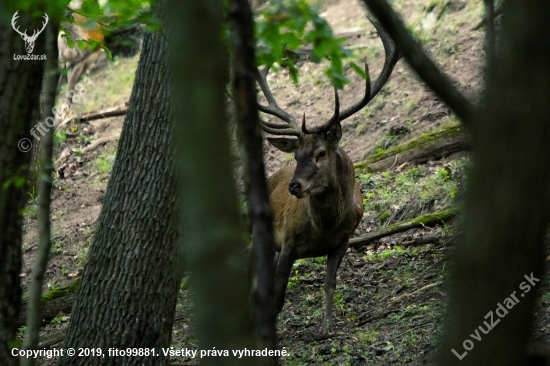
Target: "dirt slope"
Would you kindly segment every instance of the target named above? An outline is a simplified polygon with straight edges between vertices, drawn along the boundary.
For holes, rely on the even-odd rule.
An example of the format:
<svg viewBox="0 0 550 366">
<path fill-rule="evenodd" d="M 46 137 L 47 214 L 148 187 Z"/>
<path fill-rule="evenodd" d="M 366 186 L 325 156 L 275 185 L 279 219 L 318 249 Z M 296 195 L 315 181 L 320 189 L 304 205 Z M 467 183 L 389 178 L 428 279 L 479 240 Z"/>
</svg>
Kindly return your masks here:
<svg viewBox="0 0 550 366">
<path fill-rule="evenodd" d="M 297 262 L 291 277 L 285 305 L 278 322 L 280 343 L 291 355 L 281 361 L 287 365 L 312 364 L 355 365 L 424 364 L 433 358 L 442 322 L 442 305 L 447 299 L 442 285 L 448 265 L 452 227 L 416 230 L 381 240 L 373 247 L 350 250 L 344 260 L 338 275 L 335 303 L 336 334 L 328 340 L 312 339 L 321 321 L 323 303 L 324 259 L 314 259 Z M 80 150 L 99 138 L 118 136 L 122 128 L 123 116 L 84 124 L 71 124 L 66 130 L 67 135 L 58 142 L 58 155 L 66 149 L 73 152 L 55 182 L 53 193 L 53 251 L 46 277 L 47 290 L 70 283 L 81 271 L 104 195 L 116 149 L 116 139 L 84 154 Z M 425 88 L 404 61 L 399 61 L 387 85 L 368 107 L 344 121 L 342 145 L 354 161 L 362 160 L 373 152 L 404 141 L 454 119 L 448 108 Z M 481 31 L 470 31 L 482 16 L 482 2 L 478 0 L 452 0 L 411 1 L 397 0 L 393 2 L 411 28 L 421 39 L 433 57 L 469 97 L 475 98 L 482 83 L 483 56 Z M 323 66 L 305 62 L 300 69 L 300 86 L 293 85 L 285 72 L 269 75 L 268 79 L 279 105 L 297 117 L 306 112 L 308 124 L 315 125 L 330 117 L 333 107 L 333 91 L 323 74 Z M 358 0 L 327 0 L 322 3 L 322 12 L 336 33 L 357 32 L 361 34 L 345 43 L 354 50 L 353 59 L 360 64 L 367 59 L 373 77 L 377 77 L 383 63 L 383 48 L 372 26 L 365 17 L 365 10 Z M 110 67 L 91 76 L 96 85 L 90 87 L 85 104 L 75 106 L 74 114 L 116 106 L 129 99 L 129 88 L 111 90 L 113 84 L 131 85 L 137 58 Z M 178 314 L 174 329 L 174 347 L 197 347 L 192 335 L 193 323 L 189 315 L 192 308 L 187 291 L 183 291 L 178 306 Z M 36 203 L 32 198 L 25 220 L 23 286 L 25 291 L 37 240 L 36 221 Z M 388 197 L 397 195 L 394 182 L 402 180 L 396 171 L 385 175 L 361 178 L 365 196 L 378 184 L 388 184 Z M 549 342 L 550 333 L 546 327 L 550 297 L 543 295 L 538 306 L 535 339 Z M 358 100 L 364 89 L 364 82 L 348 69 L 351 82 L 341 94 L 342 109 Z M 265 143 L 265 155 L 269 174 L 294 160 Z M 357 233 L 361 234 L 388 223 L 377 211 L 368 212 Z M 64 332 L 68 318 L 62 315 L 42 332 L 45 339 Z M 456 158 L 431 163 L 425 170 L 405 174 L 416 176 L 438 174 Z M 447 238 L 435 244 L 398 248 L 402 243 L 427 235 Z M 390 213 L 399 211 L 403 205 L 390 200 L 385 203 Z M 417 205 L 420 211 L 439 207 L 440 202 Z M 399 136 L 389 134 L 393 126 L 410 132 Z M 198 364 L 198 360 L 179 358 L 178 363 Z M 41 360 L 39 364 L 50 365 L 54 360 Z M 540 287 L 548 291 L 549 286 L 546 280 Z M 112 81 L 122 75 L 122 81 Z M 450 179 L 463 179 L 452 175 Z"/>
</svg>

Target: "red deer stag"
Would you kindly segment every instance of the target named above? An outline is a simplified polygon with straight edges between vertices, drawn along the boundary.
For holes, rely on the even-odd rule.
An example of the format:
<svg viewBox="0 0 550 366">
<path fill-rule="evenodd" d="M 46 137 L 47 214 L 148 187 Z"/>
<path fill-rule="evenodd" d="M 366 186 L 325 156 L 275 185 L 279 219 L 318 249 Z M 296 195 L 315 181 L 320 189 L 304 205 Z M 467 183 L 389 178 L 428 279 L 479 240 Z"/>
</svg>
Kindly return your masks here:
<svg viewBox="0 0 550 366">
<path fill-rule="evenodd" d="M 287 284 L 295 259 L 327 255 L 327 272 L 324 285 L 325 295 L 325 314 L 320 333 L 326 335 L 333 331 L 333 322 L 332 311 L 337 271 L 348 246 L 349 239 L 361 220 L 363 212 L 362 197 L 359 186 L 355 179 L 354 168 L 352 162 L 344 150 L 338 146 L 342 135 L 341 121 L 349 117 L 367 105 L 387 81 L 399 57 L 389 37 L 377 22 L 371 20 L 378 32 L 386 52 L 385 63 L 379 77 L 371 89 L 368 67 L 365 62 L 365 70 L 367 74 L 365 95 L 358 103 L 340 112 L 338 92 L 335 88 L 335 113 L 329 121 L 318 127 L 306 128 L 305 115 L 300 126 L 291 115 L 279 107 L 270 90 L 266 78 L 269 68 L 258 71 L 258 83 L 269 105 L 259 105 L 259 110 L 283 120 L 286 124 L 261 121 L 262 129 L 272 135 L 293 136 L 297 138 L 284 137 L 268 138 L 269 142 L 283 152 L 293 152 L 298 165 L 284 167 L 272 175 L 268 180 L 268 191 L 274 214 L 275 226 L 275 250 L 280 253 L 276 266 L 275 289 L 275 305 L 277 313 L 282 310 Z"/>
<path fill-rule="evenodd" d="M 72 106 L 72 99 L 75 92 L 74 88 L 82 74 L 96 61 L 102 52 L 102 48 L 91 49 L 89 45 L 81 49 L 75 43 L 71 49 L 65 37 L 61 31 L 58 37 L 59 59 L 59 65 L 60 69 L 68 69 L 67 76 L 68 85 L 67 86 L 67 95 L 66 100 L 68 105 Z M 63 25 L 73 41 L 86 40 L 91 40 L 95 41 L 99 44 L 103 43 L 104 37 L 100 24 L 96 22 L 91 22 L 85 17 L 75 12 L 72 13 L 76 23 L 64 23 Z M 61 75 L 58 85 L 58 90 L 61 85 L 62 77 Z"/>
</svg>

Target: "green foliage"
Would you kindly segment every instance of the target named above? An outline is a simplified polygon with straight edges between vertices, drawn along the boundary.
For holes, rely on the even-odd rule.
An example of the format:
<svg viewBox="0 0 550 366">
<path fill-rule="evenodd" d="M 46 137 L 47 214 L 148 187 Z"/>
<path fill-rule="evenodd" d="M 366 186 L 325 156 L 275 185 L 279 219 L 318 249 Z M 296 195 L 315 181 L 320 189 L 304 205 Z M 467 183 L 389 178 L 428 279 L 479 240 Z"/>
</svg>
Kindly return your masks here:
<svg viewBox="0 0 550 366">
<path fill-rule="evenodd" d="M 374 154 L 379 154 L 391 147 L 396 145 L 399 140 L 401 136 L 390 133 L 386 133 L 388 134 L 383 135 L 376 144 L 374 148 Z"/>
<path fill-rule="evenodd" d="M 52 319 L 51 322 L 53 324 L 60 324 L 64 323 L 67 319 L 67 316 L 63 315 L 61 315 Z"/>
<path fill-rule="evenodd" d="M 450 179 L 451 175 L 448 169 L 442 168 L 441 168 L 437 170 L 437 174 L 439 178 L 442 182 L 445 182 Z"/>
<path fill-rule="evenodd" d="M 377 253 L 365 255 L 364 258 L 367 260 L 373 260 L 375 261 L 380 260 L 384 260 L 390 257 L 395 256 L 399 256 L 403 255 L 407 253 L 407 250 L 402 248 L 402 247 L 396 245 L 393 248 L 384 250 L 384 251 Z"/>
<path fill-rule="evenodd" d="M 2 10 L 6 10 L 10 18 L 15 11 L 19 11 L 20 15 L 22 13 L 31 12 L 32 17 L 36 18 L 40 18 L 46 13 L 51 21 L 56 22 L 63 17 L 63 10 L 68 4 L 70 0 L 52 0 L 48 1 L 38 0 L 6 0 L 2 6 Z M 0 21 L 4 19 L 4 14 L 0 13 Z"/>
<path fill-rule="evenodd" d="M 466 158 L 449 162 L 448 166 L 440 167 L 416 166 L 400 172 L 365 173 L 359 175 L 359 182 L 363 189 L 363 201 L 367 219 L 384 226 L 410 219 L 429 212 L 444 210 L 456 205 L 456 200 L 464 188 L 465 172 L 469 162 Z"/>
<path fill-rule="evenodd" d="M 265 10 L 261 11 L 256 23 L 257 55 L 258 64 L 270 66 L 277 64 L 289 70 L 289 75 L 294 82 L 298 83 L 298 70 L 293 56 L 299 48 L 309 44 L 312 48 L 311 55 L 313 61 L 318 63 L 327 57 L 330 61 L 330 65 L 325 73 L 337 88 L 341 88 L 350 81 L 343 75 L 343 60 L 350 56 L 350 52 L 342 47 L 343 38 L 335 38 L 331 28 L 325 20 L 319 16 L 318 6 L 309 4 L 304 0 L 273 0 Z M 365 72 L 354 63 L 350 63 L 351 67 L 364 77 L 366 77 Z"/>
<path fill-rule="evenodd" d="M 23 186 L 26 182 L 26 181 L 25 177 L 16 174 L 5 181 L 2 186 L 3 189 L 7 189 L 12 184 L 15 188 L 19 188 Z"/>
<path fill-rule="evenodd" d="M 89 145 L 93 140 L 93 137 L 91 136 L 86 136 L 81 133 L 75 139 L 78 144 L 85 146 Z"/>
<path fill-rule="evenodd" d="M 64 129 L 60 129 L 60 130 L 55 131 L 53 138 L 54 145 L 57 147 L 61 146 L 60 145 L 66 141 L 67 137 L 67 133 Z"/>
<path fill-rule="evenodd" d="M 550 292 L 545 292 L 538 300 L 537 302 L 540 304 L 542 304 L 546 305 L 546 308 L 549 309 L 550 309 Z"/>
<path fill-rule="evenodd" d="M 377 341 L 379 336 L 379 332 L 373 329 L 370 331 L 358 334 L 361 341 L 367 343 L 367 344 L 371 344 Z"/>
<path fill-rule="evenodd" d="M 28 193 L 28 197 L 30 202 L 34 202 L 37 197 L 36 192 L 36 190 L 34 186 L 33 186 L 31 187 L 30 187 L 27 193 Z"/>
<path fill-rule="evenodd" d="M 114 152 L 110 154 L 103 154 L 98 157 L 95 161 L 95 164 L 97 169 L 101 174 L 105 174 L 110 172 L 114 163 L 115 156 Z"/>
<path fill-rule="evenodd" d="M 335 292 L 333 300 L 336 307 L 340 312 L 344 313 L 346 309 L 345 306 L 345 301 L 341 291 L 338 287 Z"/>
<path fill-rule="evenodd" d="M 73 12 L 68 12 L 63 18 L 63 22 L 75 23 L 74 13 L 84 16 L 87 19 L 86 24 L 94 25 L 97 21 L 102 27 L 102 31 L 105 36 L 122 29 L 128 29 L 139 25 L 143 25 L 150 31 L 155 31 L 160 29 L 160 22 L 154 15 L 152 9 L 155 0 L 109 0 L 101 3 L 96 0 L 83 0 L 81 8 Z M 113 58 L 110 50 L 104 45 L 96 40 L 86 39 L 73 40 L 71 34 L 61 22 L 60 29 L 64 32 L 60 35 L 67 40 L 68 45 L 72 48 L 76 44 L 81 50 L 88 46 L 93 50 L 99 48 L 103 48 L 109 58 Z M 62 1 L 63 5 L 68 7 L 68 1 Z"/>
<path fill-rule="evenodd" d="M 80 283 L 81 279 L 80 277 L 67 286 L 59 288 L 54 287 L 49 291 L 42 295 L 42 302 L 48 302 L 67 295 L 73 293 L 75 293 Z M 25 304 L 28 300 L 28 296 L 23 297 L 23 301 Z"/>
</svg>

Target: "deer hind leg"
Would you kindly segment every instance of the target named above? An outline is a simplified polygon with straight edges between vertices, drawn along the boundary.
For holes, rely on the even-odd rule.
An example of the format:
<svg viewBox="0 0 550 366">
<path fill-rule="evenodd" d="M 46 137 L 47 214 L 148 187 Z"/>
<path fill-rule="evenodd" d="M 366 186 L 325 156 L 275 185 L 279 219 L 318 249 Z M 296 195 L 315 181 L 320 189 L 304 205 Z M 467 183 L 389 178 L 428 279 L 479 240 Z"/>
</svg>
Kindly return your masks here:
<svg viewBox="0 0 550 366">
<path fill-rule="evenodd" d="M 348 238 L 346 238 L 335 250 L 327 256 L 327 273 L 324 285 L 325 295 L 325 314 L 320 331 L 323 336 L 333 332 L 333 313 L 332 315 L 334 292 L 335 292 L 337 271 L 346 252 L 348 247 Z"/>
<path fill-rule="evenodd" d="M 64 69 L 61 67 L 59 68 L 61 72 L 59 73 L 59 77 L 57 87 L 57 93 L 59 93 L 59 91 L 63 82 L 64 76 L 62 70 Z"/>
<path fill-rule="evenodd" d="M 75 93 L 74 87 L 75 87 L 80 77 L 86 70 L 88 65 L 85 59 L 75 65 L 68 76 L 67 95 L 67 102 L 69 106 L 71 106 L 73 97 Z"/>
<path fill-rule="evenodd" d="M 289 278 L 295 258 L 295 256 L 290 250 L 286 250 L 283 246 L 279 255 L 276 268 L 275 281 L 275 306 L 276 314 L 279 314 L 282 309 L 284 304 L 285 294 Z"/>
</svg>

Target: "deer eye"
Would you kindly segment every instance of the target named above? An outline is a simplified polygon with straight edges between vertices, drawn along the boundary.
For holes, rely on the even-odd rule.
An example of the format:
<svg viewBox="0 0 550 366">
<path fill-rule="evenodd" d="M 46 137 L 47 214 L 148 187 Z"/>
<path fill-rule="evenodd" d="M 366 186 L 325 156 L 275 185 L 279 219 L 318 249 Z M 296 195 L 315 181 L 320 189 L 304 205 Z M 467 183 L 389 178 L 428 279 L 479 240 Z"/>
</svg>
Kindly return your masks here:
<svg viewBox="0 0 550 366">
<path fill-rule="evenodd" d="M 326 156 L 326 152 L 327 151 L 323 150 L 319 152 L 317 156 L 317 159 L 322 158 Z"/>
</svg>

